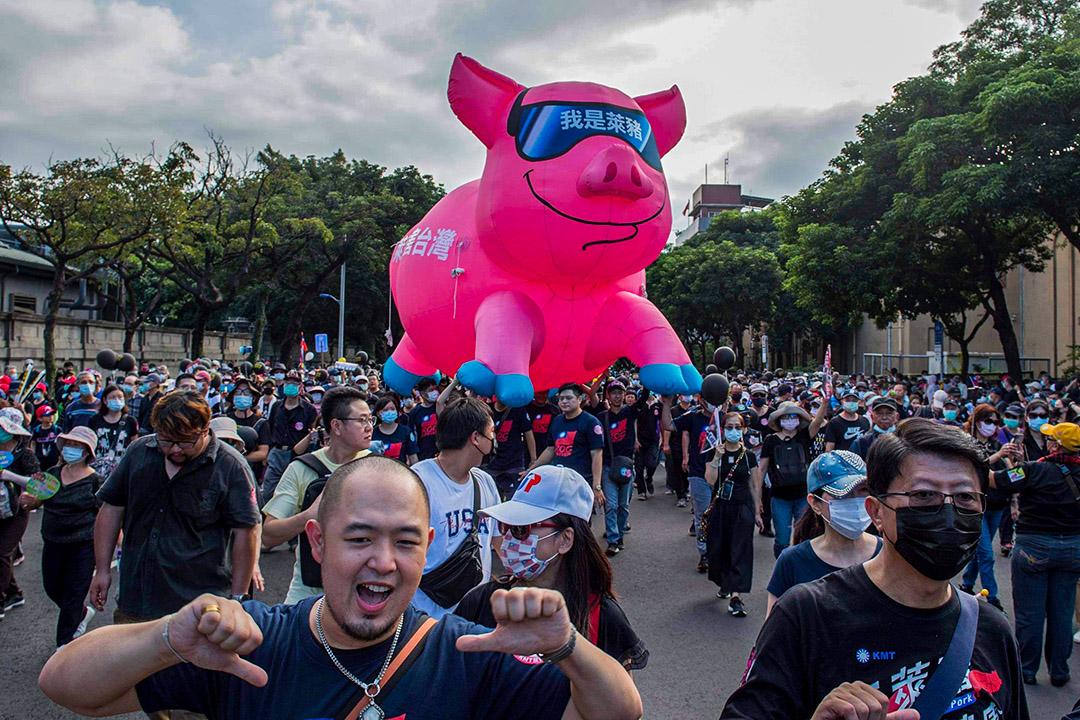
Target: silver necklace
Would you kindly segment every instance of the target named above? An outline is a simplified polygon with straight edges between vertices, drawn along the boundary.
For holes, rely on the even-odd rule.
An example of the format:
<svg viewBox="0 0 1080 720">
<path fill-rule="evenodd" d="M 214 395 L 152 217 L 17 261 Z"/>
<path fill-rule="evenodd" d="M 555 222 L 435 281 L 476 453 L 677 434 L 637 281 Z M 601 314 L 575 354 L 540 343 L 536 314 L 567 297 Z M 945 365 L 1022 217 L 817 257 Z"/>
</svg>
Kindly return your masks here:
<svg viewBox="0 0 1080 720">
<path fill-rule="evenodd" d="M 333 652 L 324 634 L 321 621 L 321 615 L 325 597 L 318 601 L 315 622 L 318 636 L 321 643 L 329 657 L 338 670 L 349 680 L 360 687 L 369 699 L 369 703 L 357 720 L 384 720 L 385 714 L 381 707 L 377 705 L 374 699 L 381 690 L 381 681 L 394 655 L 403 626 L 403 614 L 399 619 L 392 643 L 381 669 L 378 675 L 372 683 L 364 683 L 343 666 Z"/>
</svg>

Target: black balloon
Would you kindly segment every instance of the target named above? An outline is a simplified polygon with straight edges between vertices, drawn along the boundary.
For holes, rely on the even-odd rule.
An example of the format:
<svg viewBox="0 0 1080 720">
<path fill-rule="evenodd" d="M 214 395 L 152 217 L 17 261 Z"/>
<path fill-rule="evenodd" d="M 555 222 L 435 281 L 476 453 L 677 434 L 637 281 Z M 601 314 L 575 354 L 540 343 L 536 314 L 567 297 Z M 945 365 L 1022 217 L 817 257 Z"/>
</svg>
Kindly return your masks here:
<svg viewBox="0 0 1080 720">
<path fill-rule="evenodd" d="M 720 369 L 714 364 L 708 364 L 705 368 L 705 375 L 709 375 L 717 373 Z"/>
<path fill-rule="evenodd" d="M 729 391 L 729 384 L 727 378 L 717 372 L 706 376 L 703 380 L 700 393 L 702 398 L 707 402 L 715 406 L 722 406 L 727 399 Z"/>
<path fill-rule="evenodd" d="M 237 426 L 237 435 L 243 440 L 246 452 L 252 452 L 257 448 L 259 439 L 258 432 L 251 427 L 245 426 Z"/>
<path fill-rule="evenodd" d="M 764 376 L 765 380 L 770 381 L 774 380 L 774 376 L 773 372 L 769 371 L 770 372 L 766 372 Z"/>
<path fill-rule="evenodd" d="M 118 359 L 117 354 L 113 351 L 108 349 L 104 349 L 99 351 L 96 357 L 97 364 L 102 368 L 106 370 L 112 370 L 116 369 Z"/>
<path fill-rule="evenodd" d="M 264 374 L 266 371 L 266 365 L 262 362 L 257 362 L 254 366 L 254 371 L 258 374 Z"/>
<path fill-rule="evenodd" d="M 133 372 L 137 366 L 136 358 L 131 353 L 125 353 L 116 361 L 116 368 L 124 372 Z"/>
<path fill-rule="evenodd" d="M 727 370 L 734 366 L 736 359 L 736 355 L 730 347 L 722 346 L 717 348 L 714 354 L 714 362 L 720 370 Z"/>
<path fill-rule="evenodd" d="M 356 358 L 357 362 L 362 365 L 368 363 L 369 357 L 366 351 L 358 351 Z"/>
<path fill-rule="evenodd" d="M 240 373 L 246 376 L 250 377 L 254 369 L 252 363 L 246 361 L 242 361 L 238 366 Z"/>
</svg>

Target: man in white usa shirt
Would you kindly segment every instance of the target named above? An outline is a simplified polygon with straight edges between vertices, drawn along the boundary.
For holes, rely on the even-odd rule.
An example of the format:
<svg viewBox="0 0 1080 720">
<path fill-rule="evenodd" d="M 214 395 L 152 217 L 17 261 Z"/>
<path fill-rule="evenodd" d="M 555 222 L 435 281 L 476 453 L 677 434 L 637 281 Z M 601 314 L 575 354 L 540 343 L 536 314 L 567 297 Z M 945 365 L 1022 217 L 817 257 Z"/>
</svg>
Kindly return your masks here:
<svg viewBox="0 0 1080 720">
<path fill-rule="evenodd" d="M 488 406 L 474 398 L 462 398 L 452 402 L 438 417 L 437 427 L 438 456 L 411 466 L 425 484 L 430 500 L 430 524 L 434 531 L 434 537 L 429 547 L 422 580 L 411 604 L 437 619 L 451 612 L 470 589 L 489 580 L 491 572 L 491 547 L 493 520 L 479 515 L 478 510 L 500 502 L 494 478 L 478 468 L 486 456 L 492 456 L 496 447 L 494 424 Z"/>
</svg>

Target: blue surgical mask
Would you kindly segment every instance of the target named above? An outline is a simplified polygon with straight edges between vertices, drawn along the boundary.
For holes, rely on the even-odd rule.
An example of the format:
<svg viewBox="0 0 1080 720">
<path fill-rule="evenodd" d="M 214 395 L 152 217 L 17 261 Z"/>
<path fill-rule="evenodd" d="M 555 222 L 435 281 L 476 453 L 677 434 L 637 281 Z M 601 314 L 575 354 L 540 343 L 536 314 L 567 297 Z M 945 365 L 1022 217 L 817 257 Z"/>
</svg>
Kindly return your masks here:
<svg viewBox="0 0 1080 720">
<path fill-rule="evenodd" d="M 252 406 L 253 398 L 248 396 L 235 396 L 233 403 L 235 409 L 240 410 L 248 410 Z"/>
<path fill-rule="evenodd" d="M 83 459 L 85 452 L 84 450 L 78 447 L 73 447 L 69 445 L 65 445 L 61 450 L 61 454 L 65 462 L 70 463 L 75 463 L 79 462 Z"/>
<path fill-rule="evenodd" d="M 839 533 L 850 540 L 859 539 L 870 524 L 871 520 L 865 509 L 865 498 L 859 497 L 849 497 L 851 498 L 834 499 L 828 503 L 829 513 L 828 524 Z"/>
<path fill-rule="evenodd" d="M 943 418 L 947 421 L 951 422 L 956 420 L 958 414 L 958 410 L 943 410 Z"/>
<path fill-rule="evenodd" d="M 142 393 L 146 393 L 149 391 L 150 387 L 149 383 L 144 383 L 139 386 L 139 391 Z"/>
<path fill-rule="evenodd" d="M 368 386 L 368 382 L 361 382 L 363 383 L 358 383 L 358 388 L 362 390 L 367 390 Z"/>
<path fill-rule="evenodd" d="M 895 432 L 895 425 L 887 429 L 883 429 L 878 426 L 874 424 L 873 428 L 876 432 L 881 433 L 890 433 Z"/>
<path fill-rule="evenodd" d="M 88 397 L 92 395 L 94 387 L 94 385 L 85 383 L 79 385 L 79 393 L 84 397 Z"/>
<path fill-rule="evenodd" d="M 741 442 L 743 438 L 743 431 L 740 429 L 729 429 L 724 429 L 724 438 L 726 442 L 735 443 Z"/>
<path fill-rule="evenodd" d="M 5 443 L 13 439 L 13 435 L 1 429 L 0 429 L 0 443 Z"/>
<path fill-rule="evenodd" d="M 287 397 L 294 397 L 298 395 L 299 391 L 299 386 L 292 384 L 288 384 L 283 386 L 283 394 Z"/>
<path fill-rule="evenodd" d="M 197 390 L 201 392 L 205 390 L 205 383 L 201 381 L 197 381 L 196 385 L 197 389 Z"/>
<path fill-rule="evenodd" d="M 39 402 L 44 399 L 43 398 L 43 393 L 39 392 L 35 392 L 34 394 L 33 392 L 33 397 L 34 401 Z"/>
<path fill-rule="evenodd" d="M 436 402 L 439 397 L 439 393 L 437 390 L 433 390 L 426 393 L 427 400 L 430 402 Z"/>
<path fill-rule="evenodd" d="M 1048 422 L 1046 418 L 1038 417 L 1040 418 L 1030 417 L 1027 419 L 1027 423 L 1030 429 L 1038 433 L 1044 425 Z"/>
<path fill-rule="evenodd" d="M 693 396 L 687 395 L 680 395 L 680 400 L 685 403 L 689 403 L 693 400 Z"/>
<path fill-rule="evenodd" d="M 122 384 L 120 387 L 125 393 L 131 395 L 134 391 L 134 386 L 127 384 Z"/>
<path fill-rule="evenodd" d="M 310 396 L 314 404 L 320 404 L 323 397 L 322 393 L 314 393 Z"/>
<path fill-rule="evenodd" d="M 124 400 L 115 398 L 110 398 L 106 404 L 110 411 L 119 411 L 123 409 L 124 405 Z"/>
<path fill-rule="evenodd" d="M 282 373 L 276 373 L 272 376 L 276 381 L 280 381 L 284 380 L 286 374 Z"/>
<path fill-rule="evenodd" d="M 1004 418 L 1003 422 L 1006 428 L 1010 430 L 1016 430 L 1019 425 L 1019 419 L 1013 418 Z"/>
<path fill-rule="evenodd" d="M 396 422 L 398 415 L 397 411 L 392 410 L 380 413 L 380 419 L 385 423 L 390 424 Z"/>
<path fill-rule="evenodd" d="M 859 408 L 859 402 L 843 402 L 843 408 L 845 412 L 852 413 L 857 413 Z"/>
</svg>

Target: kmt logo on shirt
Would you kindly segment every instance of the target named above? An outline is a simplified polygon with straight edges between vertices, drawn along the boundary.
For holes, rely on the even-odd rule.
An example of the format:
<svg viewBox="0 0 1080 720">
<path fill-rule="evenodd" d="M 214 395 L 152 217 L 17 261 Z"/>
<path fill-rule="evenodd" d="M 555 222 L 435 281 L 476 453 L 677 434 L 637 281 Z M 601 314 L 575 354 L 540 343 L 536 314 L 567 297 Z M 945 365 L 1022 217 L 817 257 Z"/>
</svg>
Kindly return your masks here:
<svg viewBox="0 0 1080 720">
<path fill-rule="evenodd" d="M 624 441 L 626 437 L 626 425 L 627 421 L 625 418 L 615 423 L 610 424 L 610 438 L 613 443 Z"/>
<path fill-rule="evenodd" d="M 395 442 L 387 445 L 383 453 L 384 457 L 396 458 L 400 458 L 402 450 L 403 443 L 399 442 Z"/>
<path fill-rule="evenodd" d="M 508 419 L 501 422 L 497 430 L 496 438 L 498 442 L 503 443 L 509 440 L 510 433 L 513 427 L 514 421 Z"/>
<path fill-rule="evenodd" d="M 561 457 L 569 457 L 572 453 L 577 431 L 564 431 L 559 434 L 555 442 L 555 455 Z M 599 426 L 596 427 L 599 431 Z"/>
<path fill-rule="evenodd" d="M 534 433 L 544 433 L 548 432 L 552 416 L 549 414 L 543 414 L 533 418 L 532 425 L 532 429 Z"/>
<path fill-rule="evenodd" d="M 433 412 L 432 414 L 424 417 L 420 420 L 421 437 L 436 436 L 437 424 L 437 417 Z"/>
</svg>

